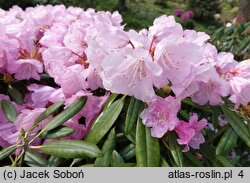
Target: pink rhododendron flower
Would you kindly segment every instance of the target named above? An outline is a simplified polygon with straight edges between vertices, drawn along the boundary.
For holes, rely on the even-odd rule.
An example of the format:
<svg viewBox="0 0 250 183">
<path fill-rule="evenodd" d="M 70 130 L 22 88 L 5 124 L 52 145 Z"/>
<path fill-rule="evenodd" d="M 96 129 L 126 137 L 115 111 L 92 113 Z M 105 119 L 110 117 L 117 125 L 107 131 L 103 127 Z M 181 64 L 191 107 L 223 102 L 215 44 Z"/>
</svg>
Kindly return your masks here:
<svg viewBox="0 0 250 183">
<path fill-rule="evenodd" d="M 71 95 L 76 93 L 81 90 L 85 89 L 88 87 L 88 83 L 86 81 L 87 76 L 85 74 L 84 70 L 84 66 L 78 64 L 68 67 L 58 64 L 50 64 L 48 68 L 47 69 L 51 77 L 53 77 L 56 83 L 61 86 L 62 89 L 64 94 L 66 97 L 71 96 Z"/>
<path fill-rule="evenodd" d="M 172 131 L 179 123 L 179 119 L 177 118 L 177 114 L 180 108 L 180 102 L 178 101 L 173 97 L 169 96 L 170 97 L 164 98 L 158 97 L 153 101 L 148 104 L 148 108 L 144 109 L 140 116 L 142 118 L 142 122 L 145 126 L 150 127 L 151 127 L 151 135 L 154 137 L 160 138 L 168 131 Z"/>
<path fill-rule="evenodd" d="M 237 105 L 234 107 L 238 108 L 240 105 L 241 103 L 243 106 L 247 106 L 250 101 L 250 97 L 249 93 L 250 87 L 250 80 L 242 77 L 232 77 L 234 78 L 230 79 L 230 83 L 232 94 L 230 98 L 229 99 Z"/>
<path fill-rule="evenodd" d="M 22 110 L 20 114 L 17 117 L 14 122 L 14 126 L 15 125 L 17 130 L 20 131 L 21 129 L 21 128 L 25 130 L 28 130 L 33 124 L 35 120 L 40 114 L 46 110 L 45 108 L 36 108 L 32 110 L 26 109 Z M 39 129 L 37 128 L 35 129 L 34 130 L 34 131 L 38 131 Z M 48 121 L 46 120 L 48 119 L 44 120 L 44 121 Z"/>
<path fill-rule="evenodd" d="M 40 107 L 42 108 L 46 106 L 49 100 L 49 99 L 53 92 L 55 92 L 56 89 L 52 87 L 48 86 L 39 85 L 35 84 L 32 84 L 28 86 L 28 90 L 31 91 L 32 91 L 31 96 L 32 101 L 35 108 L 39 108 Z"/>
<path fill-rule="evenodd" d="M 184 30 L 184 39 L 189 42 L 192 42 L 200 46 L 203 46 L 206 42 L 206 41 L 210 39 L 210 36 L 207 34 L 203 32 L 197 32 L 194 30 Z"/>
<path fill-rule="evenodd" d="M 154 26 L 149 27 L 149 33 L 148 33 L 151 38 L 155 37 L 155 41 L 158 42 L 164 38 L 170 40 L 177 40 L 183 36 L 183 31 L 182 26 L 178 23 L 176 23 L 174 16 L 170 16 L 162 15 L 154 20 L 153 25 Z"/>
<path fill-rule="evenodd" d="M 225 78 L 229 81 L 231 88 L 231 96 L 229 99 L 237 105 L 234 107 L 239 107 L 241 103 L 244 106 L 246 106 L 250 101 L 249 91 L 250 87 L 250 59 L 243 61 L 236 65 L 237 66 L 226 73 Z"/>
<path fill-rule="evenodd" d="M 95 118 L 98 116 L 101 111 L 102 108 L 109 95 L 107 94 L 103 96 L 100 97 L 94 96 L 92 94 L 85 91 L 80 91 L 73 95 L 72 96 L 72 97 L 67 99 L 65 103 L 65 107 L 69 106 L 71 104 L 81 97 L 82 96 L 87 96 L 87 101 L 84 107 L 77 115 L 73 117 L 74 120 L 78 120 L 83 117 L 84 117 L 85 121 L 85 123 L 83 126 L 83 130 L 82 134 L 84 138 L 85 137 L 89 131 Z"/>
<path fill-rule="evenodd" d="M 67 48 L 63 47 L 58 47 L 54 46 L 56 47 L 51 47 L 45 50 L 42 54 L 45 66 L 46 66 L 47 68 L 50 63 L 55 63 L 67 66 L 69 66 L 73 65 L 74 61 L 75 60 L 70 60 L 71 56 L 72 58 L 72 51 Z"/>
<path fill-rule="evenodd" d="M 235 68 L 238 63 L 238 62 L 234 60 L 234 55 L 232 53 L 226 52 L 220 52 L 217 57 L 216 63 L 216 67 L 215 65 L 217 71 L 220 75 L 224 74 L 228 72 L 232 69 Z"/>
<path fill-rule="evenodd" d="M 1 122 L 0 120 L 0 147 L 3 147 L 4 148 L 14 144 L 17 143 L 17 138 L 19 134 L 19 133 L 14 125 L 14 124 L 7 122 Z"/>
<path fill-rule="evenodd" d="M 203 136 L 200 131 L 207 125 L 207 120 L 205 119 L 198 121 L 198 117 L 196 113 L 195 113 L 190 117 L 189 122 L 182 121 L 181 120 L 179 124 L 175 129 L 175 130 L 178 135 L 179 139 L 177 139 L 178 143 L 181 145 L 185 145 L 183 152 L 185 152 L 189 151 L 189 146 L 193 148 L 194 149 L 199 149 L 199 145 L 205 142 L 205 138 Z"/>
<path fill-rule="evenodd" d="M 144 49 L 131 49 L 127 48 L 121 52 L 109 54 L 104 60 L 102 64 L 102 68 L 103 70 L 102 74 L 103 84 L 106 89 L 111 91 L 115 93 L 120 93 L 135 96 L 136 98 L 146 102 L 152 100 L 156 96 L 153 87 L 157 80 L 157 77 L 160 77 L 162 73 L 162 69 L 157 63 L 153 62 L 151 57 L 148 51 Z"/>
<path fill-rule="evenodd" d="M 210 69 L 209 72 L 210 73 L 202 73 L 206 75 L 206 79 L 197 83 L 199 87 L 199 90 L 192 95 L 192 100 L 197 103 L 201 105 L 208 103 L 211 105 L 217 105 L 223 102 L 221 98 L 222 97 L 226 97 L 229 93 L 230 89 L 229 84 L 227 81 L 220 78 L 217 72 L 213 69 L 214 71 L 213 73 Z"/>
<path fill-rule="evenodd" d="M 15 78 L 19 80 L 23 80 L 33 78 L 37 80 L 40 80 L 40 75 L 38 74 L 43 72 L 43 66 L 41 62 L 37 60 L 31 59 L 19 59 L 19 60 L 12 62 L 9 63 L 8 68 L 8 72 L 12 74 L 15 74 Z"/>
</svg>

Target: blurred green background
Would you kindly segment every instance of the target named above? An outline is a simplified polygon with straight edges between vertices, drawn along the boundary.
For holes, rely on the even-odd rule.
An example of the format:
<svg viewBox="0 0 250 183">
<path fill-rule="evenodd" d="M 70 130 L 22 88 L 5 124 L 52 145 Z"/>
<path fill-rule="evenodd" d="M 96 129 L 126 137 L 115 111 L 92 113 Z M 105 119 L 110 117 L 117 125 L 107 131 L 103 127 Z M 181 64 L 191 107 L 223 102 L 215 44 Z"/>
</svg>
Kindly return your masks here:
<svg viewBox="0 0 250 183">
<path fill-rule="evenodd" d="M 63 4 L 66 6 L 74 6 L 81 7 L 85 9 L 90 8 L 95 8 L 96 10 L 113 11 L 117 10 L 122 14 L 126 30 L 132 28 L 138 30 L 149 27 L 155 18 L 163 14 L 172 15 L 176 9 L 182 9 L 185 11 L 191 10 L 194 15 L 192 18 L 184 19 L 184 20 L 180 17 L 176 17 L 176 19 L 184 28 L 207 32 L 208 34 L 212 35 L 212 43 L 215 44 L 220 51 L 231 51 L 236 55 L 236 59 L 239 60 L 249 58 L 250 46 L 250 39 L 249 34 L 250 26 L 249 22 L 250 18 L 250 0 L 0 0 L 0 8 L 7 10 L 14 5 L 18 5 L 24 9 L 29 6 L 52 4 L 54 5 L 59 4 Z"/>
</svg>

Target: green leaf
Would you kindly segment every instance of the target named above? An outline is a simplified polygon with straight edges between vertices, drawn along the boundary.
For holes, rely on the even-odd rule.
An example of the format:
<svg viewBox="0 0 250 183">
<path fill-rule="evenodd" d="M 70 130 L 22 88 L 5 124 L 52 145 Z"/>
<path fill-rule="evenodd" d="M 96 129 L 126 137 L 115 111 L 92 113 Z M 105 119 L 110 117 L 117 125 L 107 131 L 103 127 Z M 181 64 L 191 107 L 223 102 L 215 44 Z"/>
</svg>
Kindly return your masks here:
<svg viewBox="0 0 250 183">
<path fill-rule="evenodd" d="M 124 167 L 125 165 L 125 163 L 123 159 L 122 158 L 119 153 L 118 153 L 114 150 L 112 153 L 111 166 L 114 167 Z"/>
<path fill-rule="evenodd" d="M 133 128 L 129 134 L 125 135 L 129 141 L 135 144 L 135 140 L 136 142 L 135 138 L 136 134 L 135 136 L 136 132 L 136 128 Z"/>
<path fill-rule="evenodd" d="M 124 103 L 125 96 L 111 104 L 107 109 L 100 114 L 94 122 L 92 127 L 85 140 L 94 144 L 97 144 L 110 129 L 118 117 L 122 110 Z"/>
<path fill-rule="evenodd" d="M 34 122 L 34 124 L 32 126 L 28 131 L 32 131 L 38 124 L 52 114 L 61 107 L 64 103 L 65 102 L 59 102 L 57 103 L 56 103 L 47 108 L 44 112 L 39 115 Z"/>
<path fill-rule="evenodd" d="M 50 156 L 48 160 L 47 168 L 48 167 L 58 167 L 63 161 L 63 159 L 59 157 L 55 156 Z"/>
<path fill-rule="evenodd" d="M 217 155 L 216 158 L 224 167 L 233 167 L 234 166 L 229 160 L 229 159 L 221 155 Z"/>
<path fill-rule="evenodd" d="M 123 166 L 128 167 L 135 167 L 136 165 L 136 163 L 125 163 L 125 165 Z"/>
<path fill-rule="evenodd" d="M 16 103 L 21 105 L 22 103 L 23 105 L 23 97 L 21 93 L 16 89 L 10 86 L 8 87 L 8 91 L 7 91 L 11 99 L 15 101 Z"/>
<path fill-rule="evenodd" d="M 129 145 L 125 147 L 121 150 L 119 154 L 120 154 L 122 158 L 126 161 L 134 157 L 135 157 L 136 153 L 135 145 L 133 144 L 129 144 Z"/>
<path fill-rule="evenodd" d="M 143 125 L 141 119 L 139 115 L 137 120 L 136 135 L 136 156 L 137 166 L 142 167 L 158 167 L 160 164 L 160 150 L 159 143 L 158 139 L 155 138 L 151 136 L 150 129 Z M 141 108 L 140 112 L 142 110 Z"/>
<path fill-rule="evenodd" d="M 230 127 L 228 127 L 228 128 L 224 133 L 219 142 L 216 148 L 216 154 L 227 155 L 230 151 L 230 150 L 234 148 L 237 142 L 238 138 L 238 136 L 234 130 Z"/>
<path fill-rule="evenodd" d="M 85 165 L 78 166 L 81 167 L 94 167 L 94 164 L 83 164 Z"/>
<path fill-rule="evenodd" d="M 181 167 L 183 166 L 183 156 L 181 146 L 177 143 L 177 139 L 175 134 L 171 132 L 170 134 L 169 132 L 169 149 L 174 161 L 176 165 L 176 166 Z"/>
<path fill-rule="evenodd" d="M 59 127 L 57 128 L 52 130 L 45 134 L 42 133 L 40 137 L 40 138 L 45 139 L 49 139 L 60 138 L 65 137 L 75 132 L 74 131 L 72 128 L 68 127 Z"/>
<path fill-rule="evenodd" d="M 75 166 L 75 165 L 80 163 L 86 158 L 77 158 L 73 159 L 73 160 L 70 166 L 71 167 Z"/>
<path fill-rule="evenodd" d="M 212 108 L 213 113 L 212 114 L 212 123 L 214 128 L 218 128 L 218 120 L 219 116 L 221 113 L 221 111 L 219 107 L 217 106 L 216 106 Z"/>
<path fill-rule="evenodd" d="M 0 160 L 1 160 L 7 157 L 15 151 L 18 147 L 17 145 L 12 145 L 14 146 L 10 146 L 1 150 L 0 153 Z"/>
<path fill-rule="evenodd" d="M 247 122 L 248 130 L 249 135 L 250 133 L 250 119 L 248 119 Z"/>
<path fill-rule="evenodd" d="M 46 157 L 44 157 L 38 153 L 35 152 L 31 150 L 29 150 L 25 152 L 25 156 L 24 160 L 27 165 L 31 167 L 46 167 L 48 163 L 48 161 L 44 158 Z"/>
<path fill-rule="evenodd" d="M 81 111 L 84 106 L 86 102 L 87 98 L 88 97 L 84 96 L 80 98 L 79 99 L 64 110 L 48 122 L 42 130 L 43 132 L 47 132 L 51 130 L 56 128 L 64 123 L 70 119 L 74 116 Z"/>
<path fill-rule="evenodd" d="M 99 148 L 95 145 L 88 142 L 75 140 L 58 140 L 60 141 L 55 141 L 39 146 L 39 149 L 43 152 L 47 154 L 57 156 L 63 158 L 79 158 L 84 157 L 95 158 L 103 155 Z"/>
<path fill-rule="evenodd" d="M 7 100 L 3 99 L 1 102 L 1 107 L 3 112 L 5 116 L 10 122 L 14 122 L 14 120 L 15 120 L 17 116 L 17 112 L 14 105 L 10 102 Z"/>
<path fill-rule="evenodd" d="M 200 161 L 193 155 L 189 152 L 185 152 L 187 153 L 184 153 L 184 156 L 187 160 L 188 158 L 188 161 L 193 165 L 191 166 L 199 167 L 203 167 L 203 165 L 201 161 Z"/>
<path fill-rule="evenodd" d="M 170 167 L 170 166 L 167 161 L 166 161 L 164 157 L 161 156 L 161 167 Z"/>
<path fill-rule="evenodd" d="M 221 106 L 221 108 L 223 111 L 225 115 L 228 120 L 229 124 L 231 125 L 233 129 L 241 139 L 245 142 L 248 147 L 250 147 L 250 136 L 248 131 L 247 126 L 241 118 L 237 116 L 237 114 L 226 107 L 225 106 Z"/>
<path fill-rule="evenodd" d="M 179 112 L 180 116 L 184 118 L 185 120 L 189 120 L 190 116 L 190 115 L 183 110 L 179 110 Z"/>
<path fill-rule="evenodd" d="M 205 143 L 200 146 L 200 151 L 202 154 L 203 155 L 209 160 L 212 162 L 214 161 L 216 153 L 216 149 L 212 146 L 208 145 L 210 144 Z"/>
<path fill-rule="evenodd" d="M 110 166 L 111 161 L 112 153 L 115 148 L 116 144 L 116 135 L 114 127 L 109 134 L 109 135 L 102 148 L 102 151 L 104 155 L 102 157 L 98 157 L 95 162 L 96 163 L 94 163 L 96 167 L 106 167 Z"/>
<path fill-rule="evenodd" d="M 107 100 L 104 105 L 103 110 L 106 110 L 107 106 L 108 108 L 118 96 L 120 94 L 112 93 Z"/>
<path fill-rule="evenodd" d="M 213 113 L 213 112 L 208 106 L 204 105 L 199 105 L 195 103 L 194 104 L 190 98 L 185 98 L 187 99 L 182 100 L 182 103 L 186 104 L 194 108 L 198 109 L 207 113 Z"/>
<path fill-rule="evenodd" d="M 131 97 L 129 105 L 127 111 L 125 123 L 125 130 L 124 128 L 125 135 L 128 135 L 131 131 L 134 126 L 135 126 L 138 116 L 139 114 L 140 116 L 139 110 L 140 112 L 140 106 L 144 104 L 139 100 L 138 100 L 133 97 Z"/>
</svg>

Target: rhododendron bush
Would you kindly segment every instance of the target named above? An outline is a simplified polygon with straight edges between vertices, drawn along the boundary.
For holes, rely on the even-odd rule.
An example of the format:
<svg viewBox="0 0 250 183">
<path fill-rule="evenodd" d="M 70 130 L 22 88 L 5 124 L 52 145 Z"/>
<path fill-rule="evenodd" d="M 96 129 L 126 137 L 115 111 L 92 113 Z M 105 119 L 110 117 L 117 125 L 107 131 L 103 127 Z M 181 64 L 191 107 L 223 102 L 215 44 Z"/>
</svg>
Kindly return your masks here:
<svg viewBox="0 0 250 183">
<path fill-rule="evenodd" d="M 84 10 L 80 8 L 49 5 L 23 9 L 15 6 L 8 11 L 0 10 L 0 144 L 1 148 L 0 161 L 2 166 L 238 166 L 245 165 L 242 154 L 246 154 L 250 144 L 250 124 L 247 116 L 249 111 L 248 106 L 250 99 L 250 60 L 237 62 L 230 52 L 220 52 L 208 41 L 210 37 L 206 33 L 193 30 L 184 30 L 180 24 L 175 22 L 174 17 L 164 15 L 155 19 L 152 26 L 138 32 L 134 30 L 125 31 L 121 15 L 117 12 L 97 12 L 93 9 Z"/>
</svg>

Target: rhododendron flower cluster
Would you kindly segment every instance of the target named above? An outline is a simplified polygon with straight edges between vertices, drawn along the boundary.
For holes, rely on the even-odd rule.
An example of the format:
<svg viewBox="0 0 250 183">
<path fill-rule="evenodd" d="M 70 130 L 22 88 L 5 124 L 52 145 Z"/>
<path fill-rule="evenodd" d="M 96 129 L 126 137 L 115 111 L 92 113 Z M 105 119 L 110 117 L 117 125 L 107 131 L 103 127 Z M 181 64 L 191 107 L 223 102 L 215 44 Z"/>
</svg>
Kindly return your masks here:
<svg viewBox="0 0 250 183">
<path fill-rule="evenodd" d="M 10 123 L 0 108 L 0 147 L 6 147 L 16 143 L 21 130 L 26 130 L 31 127 L 35 119 L 51 105 L 60 101 L 65 101 L 65 108 L 74 102 L 82 96 L 87 96 L 87 102 L 83 109 L 75 116 L 64 124 L 72 128 L 76 131 L 64 139 L 83 139 L 88 133 L 93 122 L 101 111 L 105 102 L 111 93 L 121 94 L 134 97 L 146 103 L 147 107 L 142 112 L 140 116 L 144 125 L 151 128 L 151 133 L 153 137 L 161 138 L 170 131 L 175 131 L 178 135 L 178 143 L 185 146 L 184 151 L 188 151 L 190 146 L 195 149 L 199 148 L 199 144 L 205 141 L 201 131 L 208 122 L 203 118 L 200 122 L 197 115 L 193 113 L 188 122 L 179 119 L 177 115 L 181 107 L 181 101 L 186 98 L 190 98 L 194 102 L 200 105 L 218 105 L 223 103 L 223 97 L 229 97 L 237 109 L 241 105 L 246 106 L 250 101 L 250 60 L 246 60 L 239 63 L 235 61 L 231 53 L 219 52 L 214 46 L 207 42 L 210 37 L 205 33 L 192 30 L 183 30 L 182 26 L 175 21 L 174 17 L 164 15 L 154 20 L 153 25 L 146 29 L 138 31 L 133 30 L 125 31 L 121 15 L 117 12 L 112 13 L 103 11 L 97 12 L 93 9 L 84 9 L 72 7 L 66 8 L 62 5 L 53 6 L 49 5 L 35 7 L 24 10 L 16 6 L 7 11 L 0 9 L 0 72 L 2 76 L 10 76 L 15 82 L 21 80 L 28 80 L 23 103 L 19 105 L 12 100 L 1 90 L 0 99 L 11 101 L 16 108 L 18 115 L 14 122 Z M 172 91 L 169 96 L 160 96 L 156 93 L 156 89 L 160 89 L 168 85 Z M 56 86 L 40 82 L 43 74 L 53 79 Z M 39 131 L 49 120 L 45 119 L 33 132 Z M 95 95 L 94 91 L 101 88 L 106 91 L 101 96 Z M 36 144 L 47 143 L 37 139 Z M 84 124 L 80 123 L 82 117 L 86 118 Z"/>
</svg>

